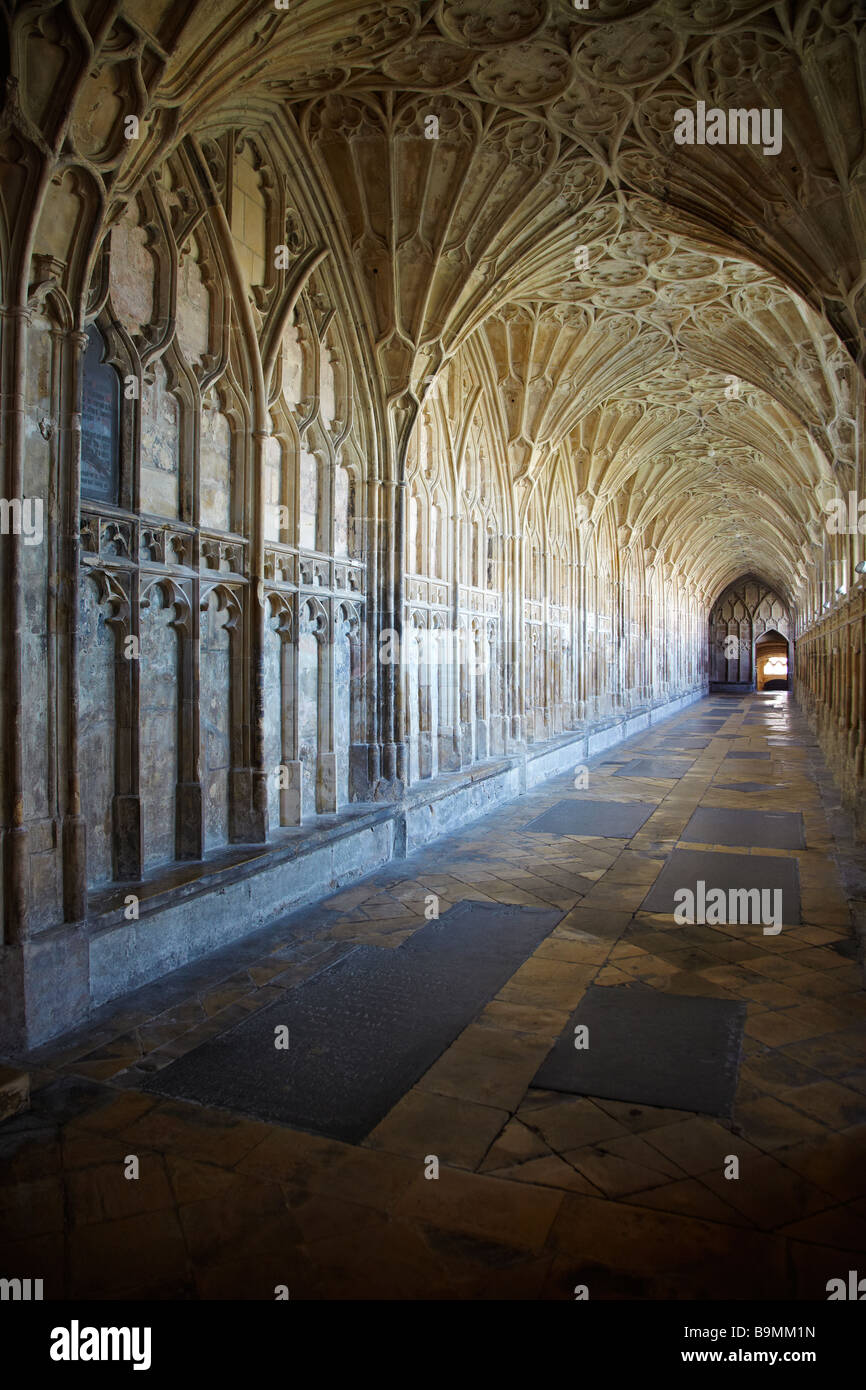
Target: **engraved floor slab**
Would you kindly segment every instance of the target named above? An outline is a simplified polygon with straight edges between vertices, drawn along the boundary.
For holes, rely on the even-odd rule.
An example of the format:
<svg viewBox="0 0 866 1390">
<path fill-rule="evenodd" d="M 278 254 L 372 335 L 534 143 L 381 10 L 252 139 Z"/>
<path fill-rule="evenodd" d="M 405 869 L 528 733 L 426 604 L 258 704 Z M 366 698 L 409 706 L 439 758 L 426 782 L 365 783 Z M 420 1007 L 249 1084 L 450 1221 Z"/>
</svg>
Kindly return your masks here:
<svg viewBox="0 0 866 1390">
<path fill-rule="evenodd" d="M 662 758 L 647 757 L 634 759 L 623 765 L 613 776 L 625 776 L 676 780 L 683 776 L 693 765 L 693 760 L 685 758 Z"/>
<path fill-rule="evenodd" d="M 533 1080 L 534 1088 L 728 1117 L 731 1113 L 737 1082 L 746 1009 L 745 1002 L 656 992 L 642 985 L 589 987 L 583 999 Z M 575 1028 L 581 1024 L 588 1028 L 588 1048 L 575 1048 Z"/>
<path fill-rule="evenodd" d="M 527 824 L 523 829 L 563 835 L 594 835 L 631 839 L 657 807 L 654 803 L 622 803 L 593 800 L 562 800 Z"/>
<path fill-rule="evenodd" d="M 562 912 L 462 901 L 393 950 L 361 946 L 267 1007 L 152 1075 L 142 1089 L 222 1108 L 349 1142 L 359 1142 L 383 1118 L 502 987 L 561 919 Z M 284 1024 L 289 1030 L 289 1049 L 275 1048 L 275 1029 Z"/>
<path fill-rule="evenodd" d="M 777 849 L 798 849 L 805 848 L 802 814 L 798 812 L 763 811 L 739 809 L 717 809 L 700 806 L 694 812 L 680 837 L 682 841 L 718 845 L 744 846 Z"/>
<path fill-rule="evenodd" d="M 782 921 L 788 925 L 799 925 L 801 920 L 798 865 L 796 859 L 773 856 L 676 849 L 671 854 L 642 904 L 642 911 L 673 914 L 677 906 L 673 896 L 677 890 L 687 888 L 696 893 L 698 881 L 703 881 L 707 893 L 720 887 L 727 895 L 731 889 L 753 889 L 782 890 Z M 755 927 L 760 939 L 760 926 Z"/>
<path fill-rule="evenodd" d="M 707 748 L 710 742 L 710 738 L 688 734 L 684 734 L 680 736 L 670 735 L 659 741 L 658 746 L 663 753 L 680 748 L 690 751 L 699 751 Z"/>
<path fill-rule="evenodd" d="M 736 792 L 754 793 L 753 792 L 774 790 L 782 788 L 787 784 L 767 783 L 748 781 L 741 782 L 714 783 L 715 789 Z"/>
<path fill-rule="evenodd" d="M 726 754 L 726 758 L 733 758 L 743 760 L 761 760 L 768 761 L 771 753 L 762 751 L 730 751 Z"/>
</svg>

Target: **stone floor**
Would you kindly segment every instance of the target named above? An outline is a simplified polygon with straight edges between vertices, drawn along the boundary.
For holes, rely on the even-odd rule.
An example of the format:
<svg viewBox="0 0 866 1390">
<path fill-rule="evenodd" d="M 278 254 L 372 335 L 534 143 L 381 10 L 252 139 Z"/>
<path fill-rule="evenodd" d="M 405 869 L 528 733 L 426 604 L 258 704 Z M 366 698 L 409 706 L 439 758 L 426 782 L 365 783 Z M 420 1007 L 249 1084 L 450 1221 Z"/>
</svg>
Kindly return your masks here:
<svg viewBox="0 0 866 1390">
<path fill-rule="evenodd" d="M 848 900 L 862 897 L 863 862 L 814 739 L 786 695 L 707 700 L 593 761 L 586 791 L 574 791 L 573 776 L 558 777 L 508 807 L 310 909 L 104 1009 L 87 1028 L 29 1056 L 33 1108 L 0 1126 L 0 1219 L 3 1276 L 44 1278 L 46 1299 L 273 1299 L 280 1285 L 295 1299 L 573 1299 L 579 1284 L 595 1299 L 825 1299 L 825 1282 L 861 1265 L 866 1251 L 866 1001 Z M 392 951 L 423 925 L 430 894 L 445 908 L 464 899 L 556 909 L 563 914 L 555 930 L 358 1147 L 141 1091 L 145 1077 L 277 999 L 364 942 Z M 746 1001 L 748 1017 L 732 1122 L 687 1112 L 531 1089 L 532 1078 L 588 987 L 639 982 L 661 992 Z M 668 858 L 678 847 L 793 857 L 798 862 L 802 922 L 767 937 L 755 926 L 683 926 L 640 907 Z M 802 812 L 805 849 L 761 849 L 680 841 L 696 808 Z M 631 840 L 526 829 L 542 812 L 569 798 L 652 804 L 655 808 Z M 659 765 L 625 767 L 644 757 L 677 762 L 668 778 L 634 775 Z M 438 1181 L 424 1177 L 429 1154 L 441 1161 Z M 740 1179 L 724 1176 L 731 1154 L 739 1157 Z M 123 1176 L 130 1155 L 140 1162 L 137 1181 Z"/>
</svg>

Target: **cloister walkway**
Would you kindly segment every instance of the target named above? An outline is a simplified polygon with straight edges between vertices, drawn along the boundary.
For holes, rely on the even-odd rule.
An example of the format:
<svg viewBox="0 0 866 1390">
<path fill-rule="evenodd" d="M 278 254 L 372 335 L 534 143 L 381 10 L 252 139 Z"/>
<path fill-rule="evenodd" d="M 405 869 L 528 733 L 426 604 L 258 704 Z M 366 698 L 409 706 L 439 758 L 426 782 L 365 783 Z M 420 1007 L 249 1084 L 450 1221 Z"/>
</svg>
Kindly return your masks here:
<svg viewBox="0 0 866 1390">
<path fill-rule="evenodd" d="M 827 1280 L 844 1276 L 866 1249 L 866 998 L 850 914 L 862 868 L 820 751 L 787 694 L 710 698 L 594 760 L 585 779 L 562 775 L 479 822 L 279 924 L 107 1007 L 87 1029 L 31 1055 L 33 1109 L 0 1127 L 0 1213 L 9 1268 L 45 1271 L 45 1297 L 272 1298 L 281 1284 L 293 1299 L 369 1298 L 570 1299 L 585 1285 L 590 1298 L 824 1298 Z M 682 1056 L 666 1058 L 667 1028 L 660 1033 L 657 1078 L 668 1104 L 631 1099 L 628 1047 L 608 1088 L 622 1098 L 544 1087 L 535 1077 L 586 1001 L 609 989 L 626 1009 L 653 1000 L 691 1001 L 686 1026 L 712 1031 L 712 1009 L 722 1000 L 734 1051 L 691 1060 L 725 1072 L 736 1091 L 728 1114 L 696 1109 Z M 275 1073 L 276 1061 L 257 1049 L 283 1018 L 298 1089 L 317 1055 L 312 1104 L 328 1094 L 339 1058 L 353 1058 L 358 1103 L 393 1089 L 387 1110 L 361 1137 L 340 1138 L 340 1103 L 306 1128 L 267 1116 L 298 1101 Z M 679 922 L 666 899 L 691 876 L 708 884 L 727 868 L 731 883 L 782 885 L 785 921 L 777 931 L 758 923 Z M 387 1019 L 399 1019 L 387 965 L 402 966 L 426 950 L 432 992 L 410 1000 L 421 1070 L 390 1054 Z M 494 934 L 501 921 L 532 923 L 535 936 L 507 968 L 470 944 L 459 961 L 438 955 L 457 920 Z M 442 997 L 457 999 L 447 1045 L 426 1058 L 423 1041 L 442 1037 Z M 367 1013 L 351 990 L 362 964 L 368 981 Z M 123 1179 L 129 1154 L 139 1157 L 139 1181 Z M 357 1051 L 340 1030 L 357 1013 Z M 446 960 L 454 991 L 434 992 Z M 318 991 L 327 1020 L 306 1004 Z"/>
</svg>

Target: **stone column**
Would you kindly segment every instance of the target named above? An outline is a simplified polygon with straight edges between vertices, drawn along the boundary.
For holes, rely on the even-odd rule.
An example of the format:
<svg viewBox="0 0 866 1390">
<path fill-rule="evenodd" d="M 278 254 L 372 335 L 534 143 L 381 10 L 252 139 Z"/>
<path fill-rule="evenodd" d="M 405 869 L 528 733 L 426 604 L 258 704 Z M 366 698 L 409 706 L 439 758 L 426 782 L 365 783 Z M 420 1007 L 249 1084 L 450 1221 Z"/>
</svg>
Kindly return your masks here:
<svg viewBox="0 0 866 1390">
<path fill-rule="evenodd" d="M 861 611 L 858 621 L 859 635 L 859 651 L 857 660 L 858 678 L 857 700 L 854 709 L 854 727 L 852 741 L 853 747 L 852 752 L 855 774 L 858 778 L 862 778 L 864 771 L 864 739 L 866 739 L 866 616 L 863 612 L 863 601 L 861 597 L 859 604 Z"/>
<path fill-rule="evenodd" d="M 65 715 L 63 732 L 66 788 L 62 817 L 62 851 L 64 920 L 78 921 L 86 915 L 87 900 L 86 827 L 81 811 L 79 764 L 79 659 L 80 637 L 79 597 L 79 514 L 80 502 L 82 361 L 87 339 L 84 333 L 74 332 L 67 335 L 52 333 L 60 366 L 59 429 L 57 456 L 57 479 L 60 526 L 57 585 L 58 604 L 57 621 L 66 649 L 63 692 Z"/>
<path fill-rule="evenodd" d="M 372 462 L 366 484 L 365 526 L 363 540 L 366 568 L 365 641 L 363 730 L 358 730 L 357 741 L 350 749 L 349 771 L 350 795 L 353 800 L 364 801 L 373 798 L 381 776 L 381 753 L 378 731 L 382 667 L 380 655 L 381 610 L 380 574 L 381 564 L 379 532 L 381 512 L 379 482 Z"/>
<path fill-rule="evenodd" d="M 432 675 L 431 648 L 432 632 L 428 626 L 422 629 L 418 676 L 419 703 L 418 716 L 418 758 L 419 778 L 430 778 L 433 770 L 431 673 Z"/>
<path fill-rule="evenodd" d="M 244 610 L 244 628 L 241 653 L 237 652 L 233 643 L 232 658 L 243 660 L 247 676 L 241 685 L 243 708 L 233 715 L 232 746 L 235 746 L 235 732 L 239 733 L 244 765 L 232 769 L 231 822 L 231 840 L 262 844 L 268 837 L 268 772 L 265 766 L 265 720 L 264 711 L 266 602 L 264 588 L 265 496 L 264 487 L 266 446 L 269 435 L 267 431 L 253 428 L 252 433 L 252 488 L 250 517 L 249 582 Z"/>
<path fill-rule="evenodd" d="M 112 801 L 112 856 L 114 877 L 120 880 L 140 880 L 143 872 L 143 838 L 140 787 L 139 749 L 140 741 L 140 661 L 126 660 L 123 651 L 124 638 L 128 635 L 140 636 L 139 603 L 139 574 L 128 576 L 127 617 L 113 624 L 115 633 L 114 685 L 116 726 L 115 791 Z"/>
<path fill-rule="evenodd" d="M 463 654 L 459 632 L 460 587 L 464 577 L 464 547 L 458 506 L 451 516 L 451 535 L 452 577 L 450 599 L 450 634 L 447 640 L 448 664 L 446 686 L 448 701 L 448 720 L 451 743 L 451 766 L 456 770 L 463 767 L 462 708 Z"/>
<path fill-rule="evenodd" d="M 328 601 L 328 622 L 326 628 L 317 633 L 318 651 L 318 707 L 319 719 L 316 785 L 316 808 L 318 813 L 334 813 L 337 808 L 337 781 L 336 754 L 334 746 L 334 670 L 336 634 L 335 629 L 335 605 L 333 600 Z"/>
<path fill-rule="evenodd" d="M 280 787 L 280 824 L 284 826 L 300 826 L 302 818 L 302 765 L 298 757 L 298 721 L 299 689 L 297 652 L 300 629 L 298 593 L 293 596 L 290 629 L 281 635 L 281 753 L 283 765 L 286 769 L 285 784 Z"/>
<path fill-rule="evenodd" d="M 523 570 L 524 566 L 524 548 L 522 535 L 518 532 L 511 538 L 512 558 L 512 654 L 511 671 L 512 705 L 511 736 L 514 745 L 523 746 L 526 737 L 525 690 L 526 655 L 524 648 L 524 635 L 525 627 Z"/>
<path fill-rule="evenodd" d="M 22 733 L 23 715 L 22 682 L 22 635 L 23 603 L 21 561 L 22 536 L 11 533 L 0 538 L 0 607 L 3 637 L 3 714 L 2 727 L 4 775 L 2 832 L 3 852 L 3 909 L 4 939 L 9 945 L 23 942 L 29 934 L 29 832 L 24 822 Z M 3 491 L 7 499 L 23 498 L 25 338 L 30 316 L 25 307 L 11 305 L 0 310 L 3 328 L 0 338 L 0 417 L 4 447 L 2 462 Z"/>
<path fill-rule="evenodd" d="M 200 637 L 201 629 L 200 584 L 197 579 L 190 584 L 191 598 L 188 614 L 184 621 L 176 623 L 178 649 L 177 670 L 179 727 L 178 750 L 178 779 L 176 787 L 175 854 L 178 860 L 194 860 L 202 858 L 204 851 L 204 808 L 201 782 L 200 743 Z M 230 637 L 230 662 L 232 666 L 238 659 L 237 642 Z M 233 794 L 230 802 L 233 809 L 235 799 Z"/>
<path fill-rule="evenodd" d="M 394 707 L 393 724 L 394 756 L 394 776 L 398 792 L 408 785 L 408 752 L 406 742 L 406 718 L 403 674 L 404 668 L 402 641 L 404 624 L 405 584 L 405 567 L 404 563 L 407 499 L 407 485 L 405 479 L 401 479 L 394 487 L 393 498 L 393 574 L 394 594 L 393 605 L 396 623 L 401 638 L 400 665 L 396 673 L 393 692 Z"/>
<path fill-rule="evenodd" d="M 587 681 L 586 658 L 586 598 L 585 561 L 581 560 L 576 567 L 576 600 L 574 661 L 576 678 L 577 710 L 579 720 L 584 723 L 587 718 Z"/>
<path fill-rule="evenodd" d="M 405 484 L 383 479 L 378 484 L 380 506 L 377 532 L 377 583 L 378 635 L 386 630 L 397 634 L 392 649 L 392 661 L 382 663 L 379 658 L 378 641 L 376 654 L 378 685 L 374 739 L 378 746 L 381 774 L 375 794 L 386 799 L 398 799 L 407 780 L 406 746 L 403 736 L 404 704 L 401 686 L 403 665 L 403 547 L 405 500 Z"/>
</svg>

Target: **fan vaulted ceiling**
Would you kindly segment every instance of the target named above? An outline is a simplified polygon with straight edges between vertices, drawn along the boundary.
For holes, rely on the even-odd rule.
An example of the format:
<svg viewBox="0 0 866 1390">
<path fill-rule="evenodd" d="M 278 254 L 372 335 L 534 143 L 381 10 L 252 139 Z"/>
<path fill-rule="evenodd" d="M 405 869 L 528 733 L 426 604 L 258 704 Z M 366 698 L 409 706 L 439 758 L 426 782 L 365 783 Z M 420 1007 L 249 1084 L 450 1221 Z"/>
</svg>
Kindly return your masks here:
<svg viewBox="0 0 866 1390">
<path fill-rule="evenodd" d="M 103 202 L 103 225 L 108 227 L 170 148 L 192 136 L 208 160 L 213 136 L 226 127 L 258 125 L 274 143 L 309 207 L 326 230 L 388 404 L 404 403 L 407 422 L 454 354 L 468 352 L 498 388 L 510 467 L 531 486 L 545 463 L 574 470 L 587 527 L 612 506 L 622 547 L 637 533 L 669 563 L 684 567 L 708 601 L 741 572 L 759 571 L 791 602 L 823 545 L 821 500 L 855 485 L 864 355 L 866 192 L 863 33 L 847 0 L 771 4 L 740 0 L 591 0 L 586 10 L 566 0 L 421 0 L 379 4 L 348 0 L 289 0 L 288 6 L 208 0 L 129 0 L 121 6 L 83 0 L 76 4 L 21 6 L 41 11 L 42 43 L 7 122 L 42 142 L 45 177 L 70 168 Z M 785 141 L 777 157 L 750 146 L 679 146 L 673 140 L 674 112 L 703 100 L 712 105 L 781 109 Z M 133 109 L 141 116 L 141 139 L 124 141 L 118 119 Z M 56 48 L 56 65 L 45 62 L 45 43 Z"/>
</svg>

